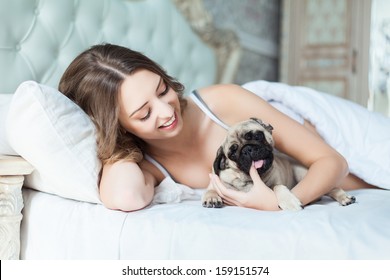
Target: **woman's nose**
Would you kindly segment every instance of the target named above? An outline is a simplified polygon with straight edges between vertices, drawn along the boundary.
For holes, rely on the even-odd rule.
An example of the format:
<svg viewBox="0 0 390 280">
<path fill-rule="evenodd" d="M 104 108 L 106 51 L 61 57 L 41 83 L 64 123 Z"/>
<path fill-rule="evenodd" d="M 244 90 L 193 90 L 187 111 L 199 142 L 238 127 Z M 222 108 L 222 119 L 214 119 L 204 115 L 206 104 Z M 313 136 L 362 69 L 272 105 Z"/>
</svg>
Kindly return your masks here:
<svg viewBox="0 0 390 280">
<path fill-rule="evenodd" d="M 168 118 L 172 117 L 174 109 L 173 108 L 170 104 L 161 100 L 159 100 L 158 109 L 158 117 L 161 118 Z"/>
</svg>

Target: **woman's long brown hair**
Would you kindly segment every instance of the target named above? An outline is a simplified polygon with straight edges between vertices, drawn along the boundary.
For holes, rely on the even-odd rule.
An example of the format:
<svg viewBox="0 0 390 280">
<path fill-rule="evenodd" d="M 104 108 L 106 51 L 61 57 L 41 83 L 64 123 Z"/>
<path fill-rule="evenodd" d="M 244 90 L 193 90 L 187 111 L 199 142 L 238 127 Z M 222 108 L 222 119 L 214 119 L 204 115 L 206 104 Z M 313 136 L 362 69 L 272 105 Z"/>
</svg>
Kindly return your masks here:
<svg viewBox="0 0 390 280">
<path fill-rule="evenodd" d="M 109 44 L 102 44 L 93 46 L 79 55 L 73 60 L 64 73 L 59 84 L 59 91 L 75 102 L 89 115 L 96 127 L 97 131 L 97 143 L 98 157 L 102 162 L 103 165 L 107 163 L 113 163 L 119 160 L 128 160 L 139 163 L 143 158 L 142 146 L 144 141 L 127 132 L 119 123 L 119 110 L 118 97 L 121 85 L 126 77 L 141 69 L 145 69 L 155 73 L 163 78 L 166 84 L 174 90 L 178 95 L 182 107 L 186 105 L 186 101 L 183 97 L 184 86 L 175 79 L 170 76 L 156 63 L 144 55 L 140 53 L 121 46 Z"/>
</svg>

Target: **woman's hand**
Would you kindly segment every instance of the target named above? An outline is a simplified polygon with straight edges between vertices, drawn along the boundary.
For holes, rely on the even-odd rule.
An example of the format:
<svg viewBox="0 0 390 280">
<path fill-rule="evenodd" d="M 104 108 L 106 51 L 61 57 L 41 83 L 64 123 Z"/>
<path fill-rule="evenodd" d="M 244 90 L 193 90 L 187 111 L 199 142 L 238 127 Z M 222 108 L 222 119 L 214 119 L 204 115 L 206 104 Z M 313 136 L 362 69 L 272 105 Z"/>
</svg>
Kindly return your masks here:
<svg viewBox="0 0 390 280">
<path fill-rule="evenodd" d="M 218 176 L 214 174 L 210 174 L 211 183 L 214 187 L 218 194 L 223 200 L 225 204 L 261 210 L 279 210 L 277 200 L 275 195 L 273 191 L 264 184 L 257 172 L 253 164 L 250 170 L 250 175 L 253 181 L 253 186 L 248 192 L 244 192 L 235 190 L 228 188 L 223 184 Z"/>
</svg>

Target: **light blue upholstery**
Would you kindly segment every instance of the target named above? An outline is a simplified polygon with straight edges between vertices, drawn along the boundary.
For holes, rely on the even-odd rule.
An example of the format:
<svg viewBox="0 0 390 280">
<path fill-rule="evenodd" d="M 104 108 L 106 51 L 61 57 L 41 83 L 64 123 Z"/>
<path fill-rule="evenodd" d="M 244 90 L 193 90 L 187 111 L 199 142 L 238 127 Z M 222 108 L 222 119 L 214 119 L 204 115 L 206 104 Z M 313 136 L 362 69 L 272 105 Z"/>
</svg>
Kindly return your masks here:
<svg viewBox="0 0 390 280">
<path fill-rule="evenodd" d="M 0 93 L 13 93 L 21 81 L 30 80 L 56 87 L 63 72 L 75 56 L 92 45 L 107 42 L 126 46 L 143 53 L 155 60 L 167 70 L 169 74 L 175 77 L 185 85 L 188 91 L 192 89 L 211 84 L 216 80 L 217 63 L 214 52 L 197 37 L 183 17 L 172 3 L 168 0 L 25 0 L 0 0 Z"/>
</svg>

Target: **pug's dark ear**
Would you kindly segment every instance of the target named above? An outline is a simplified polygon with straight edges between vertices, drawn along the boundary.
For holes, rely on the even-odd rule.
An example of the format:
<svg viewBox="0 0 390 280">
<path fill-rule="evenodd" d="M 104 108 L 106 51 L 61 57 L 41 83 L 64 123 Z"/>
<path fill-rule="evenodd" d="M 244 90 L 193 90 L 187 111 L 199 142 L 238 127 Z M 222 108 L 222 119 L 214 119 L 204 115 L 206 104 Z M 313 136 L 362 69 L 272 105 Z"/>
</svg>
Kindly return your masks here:
<svg viewBox="0 0 390 280">
<path fill-rule="evenodd" d="M 222 147 L 220 147 L 217 152 L 217 154 L 213 164 L 214 173 L 217 175 L 219 175 L 220 171 L 221 171 L 227 168 L 226 163 L 227 158 L 226 157 L 223 152 L 223 151 Z"/>
<path fill-rule="evenodd" d="M 251 118 L 251 120 L 253 120 L 260 124 L 262 126 L 271 134 L 272 134 L 273 129 L 272 125 L 269 124 L 264 122 L 260 119 L 256 118 Z"/>
</svg>

